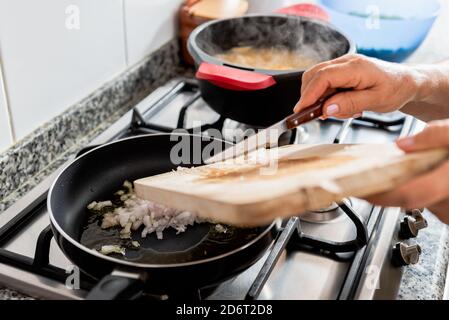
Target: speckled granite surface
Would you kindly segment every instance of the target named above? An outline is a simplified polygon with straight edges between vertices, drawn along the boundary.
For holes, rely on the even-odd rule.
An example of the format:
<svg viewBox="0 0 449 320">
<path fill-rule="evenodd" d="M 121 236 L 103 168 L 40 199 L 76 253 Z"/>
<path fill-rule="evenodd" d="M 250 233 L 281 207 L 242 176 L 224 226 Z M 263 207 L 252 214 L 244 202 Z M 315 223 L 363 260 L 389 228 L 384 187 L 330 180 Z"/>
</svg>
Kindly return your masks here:
<svg viewBox="0 0 449 320">
<path fill-rule="evenodd" d="M 0 289 L 0 300 L 34 300 L 34 299 L 30 297 L 19 293 L 13 290 L 7 289 Z"/>
<path fill-rule="evenodd" d="M 444 292 L 447 271 L 449 259 L 449 227 L 441 222 L 431 213 L 427 211 L 424 214 L 429 224 L 429 227 L 420 231 L 417 241 L 420 245 L 422 249 L 422 253 L 419 263 L 415 265 L 406 268 L 402 280 L 400 290 L 398 295 L 398 299 L 405 300 L 420 299 L 418 300 L 438 299 L 442 299 Z"/>
<path fill-rule="evenodd" d="M 130 69 L 102 87 L 80 102 L 71 107 L 67 111 L 48 122 L 15 145 L 0 155 L 0 165 L 2 169 L 0 173 L 0 214 L 13 203 L 27 192 L 51 172 L 62 164 L 82 146 L 112 123 L 128 110 L 132 104 L 165 82 L 175 74 L 179 64 L 177 41 L 172 41 L 164 46 Z"/>
<path fill-rule="evenodd" d="M 24 174 L 17 177 L 8 177 L 0 172 L 0 212 L 28 191 L 44 177 L 62 164 L 82 146 L 128 110 L 133 101 L 152 90 L 156 86 L 164 82 L 174 73 L 178 61 L 177 54 L 177 44 L 172 42 L 153 55 L 121 76 L 73 107 L 66 113 L 56 118 L 25 139 L 21 143 L 0 156 L 0 167 L 8 165 L 8 172 L 15 172 L 19 168 Z M 405 268 L 398 299 L 441 299 L 443 295 L 449 256 L 449 229 L 430 213 L 426 212 L 425 215 L 429 222 L 429 227 L 421 231 L 418 240 L 423 250 L 420 261 L 417 265 Z M 444 41 L 449 25 L 449 4 L 444 1 L 442 13 L 426 40 L 417 52 L 411 57 L 410 62 L 425 63 L 443 59 L 449 56 L 449 41 Z M 0 289 L 0 299 L 26 299 L 27 297 L 8 289 Z"/>
</svg>

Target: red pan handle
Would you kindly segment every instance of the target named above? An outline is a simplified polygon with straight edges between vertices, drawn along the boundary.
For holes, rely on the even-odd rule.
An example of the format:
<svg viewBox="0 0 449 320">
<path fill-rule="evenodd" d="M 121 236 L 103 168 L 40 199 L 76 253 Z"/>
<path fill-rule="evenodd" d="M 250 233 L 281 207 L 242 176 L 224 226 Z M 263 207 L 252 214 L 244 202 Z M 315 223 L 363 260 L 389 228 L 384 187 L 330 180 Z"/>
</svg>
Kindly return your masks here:
<svg viewBox="0 0 449 320">
<path fill-rule="evenodd" d="M 199 79 L 208 81 L 220 87 L 227 89 L 238 91 L 254 91 L 268 88 L 276 84 L 275 80 L 272 76 L 244 70 L 218 65 L 211 64 L 203 62 L 198 69 L 196 76 Z"/>
<path fill-rule="evenodd" d="M 276 13 L 279 13 L 307 17 L 325 21 L 328 22 L 330 21 L 330 16 L 322 7 L 315 4 L 309 3 L 303 3 L 301 4 L 293 5 L 288 7 L 282 8 L 276 11 Z"/>
</svg>

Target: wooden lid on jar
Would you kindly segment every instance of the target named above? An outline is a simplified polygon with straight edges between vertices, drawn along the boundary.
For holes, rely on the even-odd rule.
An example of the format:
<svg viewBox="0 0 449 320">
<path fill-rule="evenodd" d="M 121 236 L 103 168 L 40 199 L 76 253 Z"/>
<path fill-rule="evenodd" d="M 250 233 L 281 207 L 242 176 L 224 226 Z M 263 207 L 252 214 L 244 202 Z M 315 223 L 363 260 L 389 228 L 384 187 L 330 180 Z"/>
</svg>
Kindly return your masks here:
<svg viewBox="0 0 449 320">
<path fill-rule="evenodd" d="M 206 19 L 217 19 L 235 17 L 242 16 L 247 12 L 248 8 L 248 2 L 245 0 L 201 0 L 194 3 L 190 8 L 189 13 L 193 16 Z"/>
</svg>

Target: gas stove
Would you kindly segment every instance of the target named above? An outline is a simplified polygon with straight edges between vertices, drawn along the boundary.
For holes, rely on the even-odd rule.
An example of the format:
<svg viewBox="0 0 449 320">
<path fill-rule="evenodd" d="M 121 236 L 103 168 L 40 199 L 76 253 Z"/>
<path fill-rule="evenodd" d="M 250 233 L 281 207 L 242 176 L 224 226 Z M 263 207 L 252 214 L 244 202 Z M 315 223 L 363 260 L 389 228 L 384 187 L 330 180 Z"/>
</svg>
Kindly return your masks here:
<svg viewBox="0 0 449 320">
<path fill-rule="evenodd" d="M 339 204 L 331 204 L 326 208 L 288 219 L 278 224 L 278 235 L 272 246 L 258 262 L 234 278 L 212 288 L 199 288 L 193 292 L 180 293 L 181 297 L 193 299 L 394 299 L 398 291 L 404 265 L 415 263 L 419 260 L 420 249 L 413 239 L 426 224 L 419 210 L 406 212 L 398 208 L 379 208 L 359 199 L 350 198 Z M 67 280 L 78 271 L 59 249 L 52 237 L 46 205 L 46 197 L 50 185 L 60 170 L 59 168 L 13 206 L 0 215 L 0 284 L 37 298 L 64 299 L 83 299 L 97 281 L 81 273 L 79 283 L 75 286 Z M 186 129 L 190 132 L 207 135 L 210 129 L 222 130 L 227 141 L 238 142 L 242 137 L 241 133 L 248 129 L 256 129 L 223 117 L 214 112 L 202 99 L 195 80 L 178 78 L 169 82 L 152 93 L 85 147 L 90 148 L 125 137 L 151 133 L 170 132 L 178 128 Z M 366 113 L 362 118 L 345 120 L 330 119 L 314 121 L 281 137 L 279 144 L 298 143 L 384 143 L 412 133 L 416 130 L 416 120 L 399 113 L 384 115 Z M 171 299 L 170 295 L 155 295 L 147 292 L 143 298 L 156 299 Z"/>
</svg>

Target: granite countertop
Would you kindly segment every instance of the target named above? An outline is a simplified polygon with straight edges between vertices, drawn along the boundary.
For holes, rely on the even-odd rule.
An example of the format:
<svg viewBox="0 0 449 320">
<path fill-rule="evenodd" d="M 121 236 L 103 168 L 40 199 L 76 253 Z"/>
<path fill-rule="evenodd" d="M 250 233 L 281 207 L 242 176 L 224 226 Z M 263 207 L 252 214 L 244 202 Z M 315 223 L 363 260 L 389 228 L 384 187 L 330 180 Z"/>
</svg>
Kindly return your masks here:
<svg viewBox="0 0 449 320">
<path fill-rule="evenodd" d="M 3 169 L 0 175 L 0 214 L 76 153 L 83 146 L 101 132 L 122 115 L 137 101 L 168 80 L 179 73 L 178 47 L 176 41 L 172 41 L 114 80 L 108 83 L 81 102 L 72 107 L 65 113 L 57 117 L 37 130 L 4 153 L 0 155 L 0 165 Z M 443 224 L 432 214 L 426 211 L 425 216 L 429 223 L 429 227 L 419 232 L 418 241 L 423 250 L 420 262 L 416 265 L 405 268 L 398 299 L 443 299 L 449 256 L 449 227 Z M 409 62 L 425 63 L 449 57 L 449 41 L 443 41 L 449 28 L 449 5 L 445 3 L 442 14 L 424 43 L 411 58 Z M 6 288 L 0 290 L 0 299 L 28 299 L 28 297 Z M 47 150 L 45 154 L 36 150 Z"/>
<path fill-rule="evenodd" d="M 4 152 L 0 154 L 0 166 L 2 170 L 0 174 L 0 214 L 29 191 L 51 173 L 72 157 L 86 144 L 108 127 L 153 90 L 160 86 L 179 73 L 180 67 L 178 42 L 173 40 L 162 47 L 100 88 L 78 103 L 70 107 L 64 112 L 43 125 Z"/>
<path fill-rule="evenodd" d="M 422 252 L 419 263 L 405 268 L 398 295 L 398 299 L 403 300 L 427 300 L 442 299 L 444 294 L 447 271 L 448 271 L 449 253 L 449 227 L 438 220 L 438 218 L 426 210 L 424 216 L 429 224 L 428 228 L 420 230 L 419 234 L 416 241 L 422 248 Z"/>
<path fill-rule="evenodd" d="M 405 269 L 398 297 L 398 299 L 442 299 L 444 294 L 449 258 L 449 227 L 439 221 L 432 213 L 425 211 L 425 217 L 428 221 L 429 227 L 420 231 L 417 241 L 422 248 L 422 255 L 418 264 Z M 443 60 L 449 58 L 449 41 L 445 41 L 449 27 L 449 3 L 446 1 L 441 1 L 442 9 L 440 14 L 431 31 L 421 46 L 409 59 L 408 63 L 430 63 Z"/>
</svg>

